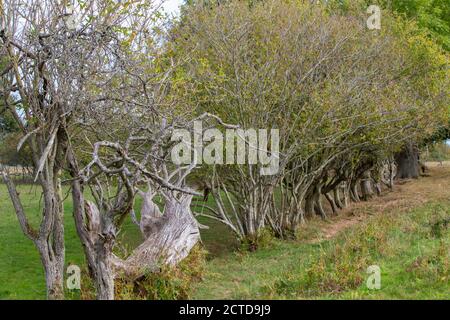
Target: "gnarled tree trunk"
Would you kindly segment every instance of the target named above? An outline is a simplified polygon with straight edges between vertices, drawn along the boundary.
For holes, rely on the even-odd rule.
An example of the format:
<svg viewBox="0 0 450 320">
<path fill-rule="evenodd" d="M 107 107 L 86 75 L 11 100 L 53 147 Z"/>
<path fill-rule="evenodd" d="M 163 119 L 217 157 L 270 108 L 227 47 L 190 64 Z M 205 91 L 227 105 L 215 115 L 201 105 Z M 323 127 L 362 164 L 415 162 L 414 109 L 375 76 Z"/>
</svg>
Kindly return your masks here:
<svg viewBox="0 0 450 320">
<path fill-rule="evenodd" d="M 397 165 L 397 174 L 396 178 L 403 179 L 419 178 L 419 170 L 420 169 L 419 162 L 419 151 L 416 145 L 411 142 L 407 142 L 404 146 L 402 150 L 395 155 L 395 161 Z"/>
<path fill-rule="evenodd" d="M 52 300 L 60 300 L 64 299 L 64 289 L 63 285 L 64 273 L 64 255 L 60 253 L 58 254 L 52 253 L 53 249 L 49 247 L 52 245 L 46 240 L 40 241 L 39 239 L 35 244 L 38 250 L 44 269 L 46 285 L 47 293 L 47 299 Z"/>
<path fill-rule="evenodd" d="M 337 206 L 335 201 L 333 197 L 327 193 L 325 193 L 325 196 L 328 201 L 330 204 L 333 214 L 335 214 L 336 215 L 338 210 L 338 206 Z"/>
<path fill-rule="evenodd" d="M 124 275 L 133 279 L 138 278 L 147 272 L 158 271 L 162 265 L 175 265 L 186 257 L 194 246 L 200 239 L 199 225 L 189 208 L 193 196 L 187 194 L 175 195 L 169 192 L 165 194 L 165 206 L 162 214 L 153 202 L 154 193 L 150 192 L 140 194 L 144 196 L 143 206 L 141 213 L 140 228 L 145 239 L 143 243 L 136 248 L 127 259 L 123 260 L 113 254 L 112 250 L 115 243 L 116 230 L 112 222 L 107 219 L 108 215 L 101 214 L 95 205 L 87 201 L 85 209 L 87 220 L 86 229 L 89 235 L 89 243 L 94 244 L 88 251 L 88 255 L 92 256 L 90 269 L 93 269 L 92 276 L 96 284 L 97 292 L 97 298 L 101 300 L 114 300 L 114 280 L 117 276 Z M 98 227 L 90 222 L 102 220 L 99 227 L 101 236 L 97 235 L 96 231 Z"/>
<path fill-rule="evenodd" d="M 349 192 L 351 200 L 355 202 L 359 202 L 360 200 L 360 198 L 358 188 L 358 179 L 352 179 L 350 183 L 350 184 Z"/>
<path fill-rule="evenodd" d="M 326 218 L 326 214 L 324 209 L 323 208 L 321 198 L 322 193 L 321 188 L 322 190 L 322 186 L 321 181 L 310 188 L 310 190 L 306 198 L 305 203 L 305 212 L 307 216 L 311 217 L 315 214 L 319 215 L 324 219 Z"/>
<path fill-rule="evenodd" d="M 151 230 L 151 232 L 144 233 L 145 240 L 141 245 L 137 247 L 127 259 L 120 262 L 116 261 L 115 267 L 117 272 L 123 272 L 127 275 L 136 278 L 140 276 L 147 271 L 158 270 L 161 265 L 175 265 L 186 257 L 187 257 L 190 251 L 200 239 L 199 224 L 192 214 L 190 207 L 192 199 L 192 195 L 186 194 L 179 195 L 178 197 L 171 193 L 165 193 L 165 206 L 162 214 L 159 213 L 159 209 L 155 210 L 155 205 L 152 200 L 153 194 L 149 192 L 145 194 L 143 207 L 151 211 L 142 210 L 141 217 L 141 225 L 144 230 Z M 151 215 L 152 219 L 148 219 Z"/>
<path fill-rule="evenodd" d="M 343 209 L 344 208 L 344 204 L 342 203 L 339 190 L 340 186 L 339 186 L 334 189 L 333 190 L 333 196 L 335 203 L 339 209 Z"/>
<path fill-rule="evenodd" d="M 369 200 L 373 195 L 372 180 L 370 170 L 366 170 L 363 174 L 361 179 L 360 182 L 361 191 L 362 195 L 362 199 L 365 201 Z"/>
</svg>

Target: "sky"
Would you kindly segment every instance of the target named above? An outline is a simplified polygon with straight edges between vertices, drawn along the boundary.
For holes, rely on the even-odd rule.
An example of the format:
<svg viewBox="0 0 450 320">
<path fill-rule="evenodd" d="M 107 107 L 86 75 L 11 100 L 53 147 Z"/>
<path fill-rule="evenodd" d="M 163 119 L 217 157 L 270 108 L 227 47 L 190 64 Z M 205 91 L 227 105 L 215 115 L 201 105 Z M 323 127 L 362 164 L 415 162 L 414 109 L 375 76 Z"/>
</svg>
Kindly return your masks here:
<svg viewBox="0 0 450 320">
<path fill-rule="evenodd" d="M 178 15 L 179 13 L 179 7 L 183 2 L 183 0 L 164 0 L 163 7 L 165 12 L 169 14 Z"/>
</svg>

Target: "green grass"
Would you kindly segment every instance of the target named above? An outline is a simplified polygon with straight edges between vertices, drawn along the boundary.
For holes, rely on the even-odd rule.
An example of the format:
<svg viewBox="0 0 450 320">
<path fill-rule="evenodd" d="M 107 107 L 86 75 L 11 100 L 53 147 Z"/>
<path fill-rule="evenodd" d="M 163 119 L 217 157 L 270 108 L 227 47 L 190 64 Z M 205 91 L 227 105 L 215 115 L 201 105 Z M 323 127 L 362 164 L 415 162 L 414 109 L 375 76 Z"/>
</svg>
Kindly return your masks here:
<svg viewBox="0 0 450 320">
<path fill-rule="evenodd" d="M 216 259 L 208 264 L 205 280 L 196 286 L 193 297 L 199 299 L 353 299 L 450 299 L 449 255 L 450 239 L 448 227 L 444 222 L 450 218 L 450 202 L 444 203 L 432 203 L 405 213 L 392 213 L 371 217 L 363 224 L 345 231 L 335 239 L 314 244 L 274 241 L 270 248 L 262 249 L 255 253 L 230 255 Z M 381 290 L 369 290 L 366 285 L 367 276 L 366 271 L 369 265 L 378 265 L 381 269 Z"/>
<path fill-rule="evenodd" d="M 298 241 L 285 241 L 273 240 L 252 253 L 235 251 L 237 244 L 226 227 L 214 221 L 201 219 L 202 223 L 210 226 L 210 230 L 202 230 L 203 243 L 210 254 L 203 279 L 192 287 L 191 299 L 255 299 L 259 298 L 282 299 L 344 299 L 351 298 L 374 299 L 442 299 L 450 297 L 449 259 L 450 237 L 448 228 L 450 223 L 444 224 L 450 216 L 450 202 L 432 202 L 408 212 L 395 212 L 372 216 L 363 223 L 344 232 L 334 239 L 317 243 L 308 243 L 308 238 L 316 238 L 319 226 L 311 222 Z M 0 299 L 45 299 L 45 288 L 43 270 L 37 253 L 31 241 L 22 234 L 4 185 L 0 184 Z M 84 256 L 74 228 L 71 201 L 65 201 L 65 214 L 66 263 L 84 264 Z M 18 186 L 25 209 L 31 222 L 38 224 L 40 211 L 40 189 L 28 186 Z M 127 248 L 131 249 L 140 243 L 141 237 L 137 227 L 128 219 L 122 228 L 121 237 Z M 373 264 L 379 265 L 381 269 L 381 290 L 367 290 L 365 283 L 367 278 L 366 267 Z M 141 207 L 138 200 L 137 208 Z"/>
</svg>

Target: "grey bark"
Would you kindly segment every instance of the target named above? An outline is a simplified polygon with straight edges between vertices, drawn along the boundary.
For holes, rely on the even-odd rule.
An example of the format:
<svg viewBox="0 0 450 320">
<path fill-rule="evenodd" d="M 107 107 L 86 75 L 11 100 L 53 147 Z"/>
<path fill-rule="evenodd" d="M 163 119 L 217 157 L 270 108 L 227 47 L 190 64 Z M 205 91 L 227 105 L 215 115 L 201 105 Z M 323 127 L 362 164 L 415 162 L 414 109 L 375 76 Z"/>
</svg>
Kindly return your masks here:
<svg viewBox="0 0 450 320">
<path fill-rule="evenodd" d="M 359 202 L 360 200 L 358 188 L 358 181 L 356 180 L 352 180 L 350 184 L 350 187 L 349 192 L 351 200 L 355 202 Z"/>
<path fill-rule="evenodd" d="M 43 188 L 44 199 L 43 210 L 43 218 L 40 225 L 39 230 L 34 230 L 29 223 L 20 199 L 13 181 L 9 177 L 7 173 L 3 170 L 2 175 L 6 184 L 22 230 L 27 237 L 32 240 L 38 251 L 44 269 L 46 284 L 47 299 L 52 300 L 59 300 L 64 298 L 63 280 L 65 251 L 64 240 L 63 213 L 63 208 L 59 180 L 56 178 L 49 181 L 43 179 L 42 174 L 40 174 L 40 183 Z"/>
<path fill-rule="evenodd" d="M 344 207 L 344 205 L 341 200 L 340 191 L 339 192 L 340 185 L 333 190 L 333 196 L 335 204 L 336 204 L 339 209 L 343 209 Z"/>
<path fill-rule="evenodd" d="M 328 201 L 330 204 L 333 214 L 335 214 L 336 215 L 338 211 L 338 207 L 333 197 L 327 193 L 325 193 L 325 196 Z"/>
<path fill-rule="evenodd" d="M 321 194 L 322 194 L 321 190 L 322 186 L 321 183 L 317 183 L 316 185 L 312 186 L 308 196 L 306 197 L 305 206 L 305 212 L 307 216 L 311 217 L 315 214 L 319 215 L 324 219 L 326 219 L 326 214 L 324 209 L 323 208 L 321 198 Z"/>
<path fill-rule="evenodd" d="M 107 215 L 101 213 L 94 204 L 88 201 L 85 206 L 85 219 L 83 223 L 85 227 L 80 231 L 85 240 L 84 246 L 92 276 L 95 282 L 97 291 L 97 300 L 114 300 L 114 281 L 117 276 L 122 275 L 135 279 L 147 272 L 153 272 L 159 270 L 162 265 L 175 265 L 187 256 L 192 248 L 200 239 L 199 226 L 190 209 L 192 195 L 175 196 L 167 193 L 164 212 L 161 214 L 152 200 L 154 194 L 150 192 L 140 194 L 144 196 L 143 207 L 141 211 L 140 225 L 144 239 L 143 243 L 135 249 L 127 259 L 123 260 L 113 254 L 112 250 L 114 246 L 117 231 Z M 101 221 L 100 226 L 90 223 L 86 224 L 86 221 Z M 100 229 L 100 235 L 95 231 Z"/>
<path fill-rule="evenodd" d="M 363 174 L 361 179 L 360 182 L 361 191 L 362 195 L 362 199 L 365 201 L 369 200 L 373 195 L 372 180 L 370 170 L 366 170 Z"/>
<path fill-rule="evenodd" d="M 151 212 L 146 211 L 142 213 L 143 217 L 155 214 L 158 216 L 151 219 L 140 220 L 144 230 L 151 230 L 151 232 L 144 233 L 145 239 L 143 243 L 135 249 L 131 255 L 126 260 L 122 261 L 115 259 L 115 268 L 116 272 L 124 272 L 128 277 L 137 278 L 145 272 L 158 270 L 163 265 L 175 265 L 183 259 L 188 256 L 189 252 L 200 239 L 199 225 L 192 213 L 190 209 L 190 204 L 192 200 L 192 195 L 183 194 L 177 197 L 169 193 L 165 195 L 165 207 L 161 216 L 155 209 L 153 205 L 147 206 L 145 203 L 150 203 L 152 195 L 150 192 L 146 194 L 147 199 L 144 202 L 144 206 Z"/>
<path fill-rule="evenodd" d="M 401 179 L 409 179 L 413 178 L 415 179 L 419 177 L 419 168 L 420 170 L 419 161 L 419 152 L 417 146 L 411 142 L 407 142 L 404 146 L 402 150 L 395 155 L 395 159 L 397 166 L 397 174 L 396 178 Z"/>
</svg>

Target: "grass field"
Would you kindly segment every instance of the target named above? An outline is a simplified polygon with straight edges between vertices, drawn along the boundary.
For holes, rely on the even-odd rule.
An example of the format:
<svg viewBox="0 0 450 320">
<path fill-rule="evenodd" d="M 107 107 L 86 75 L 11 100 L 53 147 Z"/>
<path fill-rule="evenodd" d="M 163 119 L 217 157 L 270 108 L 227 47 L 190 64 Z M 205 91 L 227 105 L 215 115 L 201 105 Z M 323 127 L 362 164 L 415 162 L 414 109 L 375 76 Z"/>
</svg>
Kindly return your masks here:
<svg viewBox="0 0 450 320">
<path fill-rule="evenodd" d="M 450 216 L 450 167 L 430 166 L 430 176 L 398 185 L 393 192 L 386 192 L 381 198 L 353 205 L 328 221 L 314 220 L 300 230 L 299 240 L 293 241 L 272 240 L 254 253 L 236 251 L 236 242 L 225 227 L 210 220 L 201 220 L 211 228 L 202 232 L 202 241 L 210 253 L 203 279 L 192 288 L 191 298 L 196 299 L 252 299 L 259 298 L 282 299 L 301 299 L 305 298 L 322 299 L 340 298 L 389 299 L 450 299 L 449 257 L 450 239 L 448 220 Z M 42 268 L 36 251 L 31 242 L 23 236 L 15 216 L 4 185 L 0 186 L 0 299 L 45 299 L 45 288 Z M 66 263 L 84 264 L 84 259 L 79 241 L 76 235 L 71 214 L 71 202 L 65 201 L 66 236 Z M 25 209 L 34 224 L 39 220 L 40 193 L 35 187 L 19 186 Z M 369 265 L 378 265 L 381 269 L 381 290 L 368 290 L 365 284 L 367 276 L 366 270 Z M 141 239 L 136 226 L 127 220 L 121 235 L 128 246 L 133 248 Z"/>
</svg>

